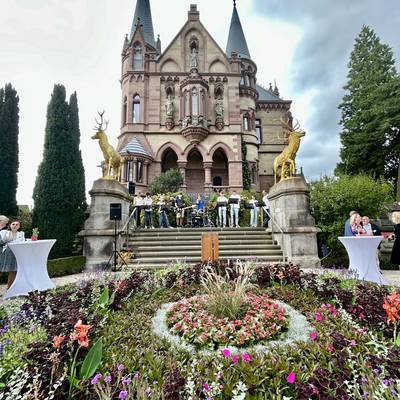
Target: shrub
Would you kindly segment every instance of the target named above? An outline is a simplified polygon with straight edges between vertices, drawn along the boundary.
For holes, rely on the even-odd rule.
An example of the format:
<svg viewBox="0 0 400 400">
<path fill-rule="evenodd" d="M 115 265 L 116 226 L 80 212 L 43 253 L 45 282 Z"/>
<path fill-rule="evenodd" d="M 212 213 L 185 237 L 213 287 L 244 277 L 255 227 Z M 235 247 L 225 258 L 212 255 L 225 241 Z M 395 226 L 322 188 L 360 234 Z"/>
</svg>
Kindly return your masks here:
<svg viewBox="0 0 400 400">
<path fill-rule="evenodd" d="M 345 253 L 344 247 L 339 242 L 337 237 L 343 235 L 344 224 L 351 210 L 357 210 L 363 215 L 367 215 L 372 218 L 377 218 L 384 209 L 384 204 L 392 201 L 393 197 L 393 187 L 382 179 L 376 180 L 366 175 L 348 176 L 344 174 L 338 177 L 330 176 L 326 176 L 317 181 L 311 182 L 310 187 L 310 204 L 311 212 L 315 219 L 317 225 L 322 231 L 319 236 L 320 241 L 327 244 L 332 254 L 340 255 Z"/>
<path fill-rule="evenodd" d="M 154 179 L 151 185 L 149 190 L 154 194 L 171 192 L 175 192 L 179 190 L 179 189 L 183 183 L 183 178 L 179 170 L 175 169 L 171 169 L 161 174 Z"/>
<path fill-rule="evenodd" d="M 68 257 L 50 260 L 48 262 L 48 270 L 50 277 L 58 277 L 68 275 L 76 274 L 82 272 L 85 266 L 86 258 L 83 256 L 71 256 L 73 257 Z"/>
</svg>

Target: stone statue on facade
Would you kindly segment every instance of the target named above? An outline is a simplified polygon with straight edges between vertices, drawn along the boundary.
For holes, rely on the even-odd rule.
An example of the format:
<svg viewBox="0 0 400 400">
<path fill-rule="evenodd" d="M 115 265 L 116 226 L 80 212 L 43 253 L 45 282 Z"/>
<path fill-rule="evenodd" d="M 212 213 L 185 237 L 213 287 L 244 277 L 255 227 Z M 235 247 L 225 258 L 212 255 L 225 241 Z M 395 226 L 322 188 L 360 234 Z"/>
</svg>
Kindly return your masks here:
<svg viewBox="0 0 400 400">
<path fill-rule="evenodd" d="M 224 108 L 223 99 L 222 97 L 218 97 L 216 100 L 214 108 L 216 117 L 215 124 L 217 130 L 221 131 L 224 127 Z"/>
<path fill-rule="evenodd" d="M 221 98 L 217 98 L 215 104 L 215 112 L 216 118 L 223 118 L 224 116 L 224 108 L 223 99 Z"/>
<path fill-rule="evenodd" d="M 299 149 L 301 137 L 305 136 L 305 132 L 300 130 L 300 126 L 298 122 L 293 128 L 290 124 L 288 120 L 285 121 L 281 119 L 283 126 L 284 130 L 289 131 L 289 141 L 281 153 L 275 158 L 273 166 L 274 169 L 275 185 L 279 179 L 279 181 L 292 178 L 296 176 L 295 169 L 295 160 L 298 149 Z"/>
<path fill-rule="evenodd" d="M 169 94 L 167 97 L 165 105 L 166 121 L 165 125 L 168 130 L 172 130 L 175 124 L 174 123 L 174 104 L 172 96 Z"/>
<path fill-rule="evenodd" d="M 165 106 L 166 117 L 169 118 L 173 118 L 174 114 L 174 103 L 171 95 L 168 95 L 167 98 Z"/>
<path fill-rule="evenodd" d="M 195 47 L 192 48 L 191 57 L 191 68 L 194 69 L 198 69 L 198 55 L 197 51 Z"/>
</svg>

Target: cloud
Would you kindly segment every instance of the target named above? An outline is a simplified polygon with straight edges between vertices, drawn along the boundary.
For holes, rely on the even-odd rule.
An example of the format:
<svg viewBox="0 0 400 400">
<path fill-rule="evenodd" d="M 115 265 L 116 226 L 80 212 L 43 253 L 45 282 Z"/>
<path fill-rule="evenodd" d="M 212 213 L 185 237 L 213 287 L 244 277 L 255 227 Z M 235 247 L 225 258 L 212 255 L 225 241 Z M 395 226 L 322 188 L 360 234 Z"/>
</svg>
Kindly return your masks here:
<svg viewBox="0 0 400 400">
<path fill-rule="evenodd" d="M 270 20 L 277 20 L 295 25 L 301 30 L 302 34 L 293 56 L 290 71 L 290 90 L 300 96 L 312 93 L 309 103 L 310 110 L 308 118 L 304 123 L 307 134 L 299 153 L 299 163 L 304 166 L 305 174 L 310 178 L 316 178 L 333 170 L 339 158 L 340 112 L 337 108 L 344 94 L 343 87 L 346 83 L 347 65 L 355 40 L 363 25 L 368 25 L 375 30 L 381 41 L 392 47 L 399 68 L 400 63 L 400 43 L 396 27 L 400 26 L 400 8 L 397 0 L 387 0 L 383 2 L 375 0 L 337 0 L 333 2 L 329 0 L 284 0 L 273 0 L 263 1 L 253 0 L 253 12 L 263 16 Z"/>
</svg>

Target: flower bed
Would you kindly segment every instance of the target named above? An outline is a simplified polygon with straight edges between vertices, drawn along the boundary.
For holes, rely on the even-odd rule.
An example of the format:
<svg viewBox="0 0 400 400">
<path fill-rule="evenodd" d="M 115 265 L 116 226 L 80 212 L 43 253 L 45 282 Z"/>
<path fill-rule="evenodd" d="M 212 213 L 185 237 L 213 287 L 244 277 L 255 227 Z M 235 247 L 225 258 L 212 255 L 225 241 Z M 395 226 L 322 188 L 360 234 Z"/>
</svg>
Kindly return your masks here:
<svg viewBox="0 0 400 400">
<path fill-rule="evenodd" d="M 265 299 L 271 299 L 284 309 L 289 321 L 288 331 L 278 335 L 277 341 L 286 339 L 291 329 L 292 310 L 302 316 L 312 328 L 306 331 L 307 341 L 294 336 L 289 337 L 293 345 L 274 346 L 270 351 L 257 351 L 257 346 L 237 353 L 233 347 L 223 345 L 220 350 L 208 353 L 190 352 L 176 347 L 152 331 L 154 317 L 165 303 L 175 303 L 205 295 L 200 283 L 205 270 L 203 266 L 180 268 L 156 274 L 134 272 L 118 280 L 100 276 L 95 280 L 37 295 L 33 295 L 18 309 L 8 306 L 1 310 L 0 340 L 3 344 L 0 366 L 5 372 L 1 377 L 0 399 L 15 400 L 26 398 L 51 399 L 152 399 L 156 400 L 201 399 L 334 399 L 398 399 L 400 392 L 400 352 L 396 342 L 399 311 L 398 293 L 392 288 L 342 279 L 329 274 L 322 276 L 301 272 L 296 266 L 257 265 L 253 281 L 258 287 L 251 292 Z M 13 337 L 24 337 L 20 353 L 16 355 Z M 213 265 L 214 270 L 224 275 L 225 265 Z"/>
<path fill-rule="evenodd" d="M 276 338 L 287 328 L 289 321 L 284 309 L 263 295 L 255 295 L 251 293 L 247 295 L 248 307 L 242 319 L 231 320 L 228 318 L 219 318 L 209 313 L 207 309 L 207 304 L 209 300 L 209 296 L 195 296 L 191 298 L 180 301 L 172 305 L 167 314 L 167 323 L 172 333 L 180 335 L 185 342 L 194 344 L 200 346 L 205 346 L 210 345 L 214 348 L 224 345 L 243 347 L 249 346 L 272 339 Z"/>
</svg>

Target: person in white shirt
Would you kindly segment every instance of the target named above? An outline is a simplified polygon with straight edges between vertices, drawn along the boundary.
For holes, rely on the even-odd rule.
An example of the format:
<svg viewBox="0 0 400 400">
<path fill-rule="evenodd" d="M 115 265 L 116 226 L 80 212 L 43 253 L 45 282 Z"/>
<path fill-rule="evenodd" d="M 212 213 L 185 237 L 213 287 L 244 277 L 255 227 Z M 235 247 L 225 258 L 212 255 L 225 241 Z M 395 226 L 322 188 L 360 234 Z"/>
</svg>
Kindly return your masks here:
<svg viewBox="0 0 400 400">
<path fill-rule="evenodd" d="M 148 193 L 147 191 L 146 196 L 143 201 L 145 206 L 148 206 L 148 208 L 145 208 L 145 218 L 144 220 L 145 228 L 150 228 L 154 229 L 153 223 L 152 220 L 152 209 L 151 207 L 153 203 L 151 196 L 149 192 Z"/>
<path fill-rule="evenodd" d="M 268 227 L 268 225 L 270 218 L 270 208 L 268 194 L 264 189 L 262 192 L 263 197 L 262 200 L 264 204 L 263 208 L 262 206 L 264 213 L 264 219 L 263 223 L 264 227 Z"/>
<path fill-rule="evenodd" d="M 252 197 L 250 201 L 249 202 L 251 208 L 250 211 L 251 215 L 250 222 L 250 226 L 253 227 L 257 227 L 258 211 L 258 201 L 256 200 L 254 195 L 252 195 Z"/>
<path fill-rule="evenodd" d="M 8 272 L 8 281 L 7 285 L 8 289 L 11 286 L 15 279 L 17 268 L 17 262 L 15 257 L 13 253 L 7 245 L 8 243 L 12 242 L 16 242 L 25 241 L 25 236 L 24 232 L 20 231 L 21 225 L 20 221 L 16 219 L 11 221 L 10 226 L 10 230 L 0 230 L 0 241 L 6 243 L 2 250 L 2 255 L 1 259 L 0 272 Z"/>
<path fill-rule="evenodd" d="M 226 211 L 228 200 L 221 191 L 217 199 L 218 214 L 218 218 L 219 226 L 222 227 L 226 227 Z"/>
<path fill-rule="evenodd" d="M 362 219 L 362 226 L 366 232 L 367 235 L 372 236 L 373 236 L 373 231 L 372 226 L 370 222 L 370 220 L 368 216 L 363 216 Z"/>
<path fill-rule="evenodd" d="M 142 193 L 139 193 L 134 199 L 135 212 L 136 216 L 136 228 L 140 228 L 141 226 L 141 217 L 142 207 L 144 204 L 144 199 Z"/>
<path fill-rule="evenodd" d="M 231 202 L 230 207 L 231 227 L 239 227 L 239 218 L 240 200 L 241 198 L 239 194 L 234 190 L 233 190 L 231 196 L 230 194 L 229 200 L 233 199 L 238 201 L 236 202 L 238 203 L 232 203 Z"/>
</svg>

